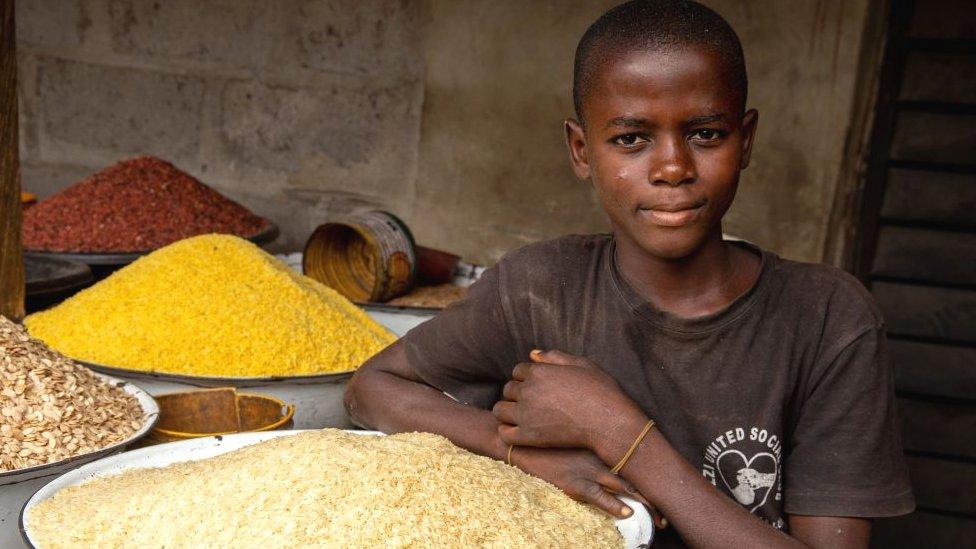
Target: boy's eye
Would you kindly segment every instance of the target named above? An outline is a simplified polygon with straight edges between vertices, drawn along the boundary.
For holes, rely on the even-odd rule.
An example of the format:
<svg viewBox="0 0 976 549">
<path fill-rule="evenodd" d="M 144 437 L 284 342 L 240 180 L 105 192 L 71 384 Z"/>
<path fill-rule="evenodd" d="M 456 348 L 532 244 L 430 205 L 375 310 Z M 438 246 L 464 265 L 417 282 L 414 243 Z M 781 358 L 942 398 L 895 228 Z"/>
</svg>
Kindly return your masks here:
<svg viewBox="0 0 976 549">
<path fill-rule="evenodd" d="M 631 147 L 647 141 L 647 139 L 638 134 L 626 134 L 617 137 L 612 140 L 613 143 L 619 145 L 626 147 Z"/>
<path fill-rule="evenodd" d="M 695 130 L 691 135 L 691 139 L 701 142 L 710 142 L 715 141 L 723 136 L 724 132 L 718 130 L 705 128 L 703 129 Z"/>
</svg>

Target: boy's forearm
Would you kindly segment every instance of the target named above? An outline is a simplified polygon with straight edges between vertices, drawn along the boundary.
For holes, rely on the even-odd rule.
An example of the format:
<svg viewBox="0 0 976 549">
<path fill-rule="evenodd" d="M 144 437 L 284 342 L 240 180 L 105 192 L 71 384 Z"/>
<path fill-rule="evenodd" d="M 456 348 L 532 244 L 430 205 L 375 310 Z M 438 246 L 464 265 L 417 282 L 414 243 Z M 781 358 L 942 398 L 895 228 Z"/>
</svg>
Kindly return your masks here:
<svg viewBox="0 0 976 549">
<path fill-rule="evenodd" d="M 656 428 L 651 430 L 620 474 L 634 485 L 677 529 L 686 543 L 693 547 L 805 547 L 799 541 L 771 527 L 716 490 L 672 447 Z M 627 451 L 648 418 L 634 418 L 626 421 L 632 427 L 618 432 L 633 432 L 634 436 L 627 439 L 608 437 L 595 448 L 596 453 L 608 464 L 615 464 Z"/>
<path fill-rule="evenodd" d="M 347 388 L 346 403 L 347 409 L 355 421 L 387 433 L 418 431 L 435 433 L 444 436 L 457 445 L 476 453 L 501 460 L 505 459 L 507 448 L 498 437 L 498 422 L 490 412 L 456 402 L 441 392 L 425 384 L 400 377 L 392 373 L 378 370 L 360 372 Z"/>
</svg>

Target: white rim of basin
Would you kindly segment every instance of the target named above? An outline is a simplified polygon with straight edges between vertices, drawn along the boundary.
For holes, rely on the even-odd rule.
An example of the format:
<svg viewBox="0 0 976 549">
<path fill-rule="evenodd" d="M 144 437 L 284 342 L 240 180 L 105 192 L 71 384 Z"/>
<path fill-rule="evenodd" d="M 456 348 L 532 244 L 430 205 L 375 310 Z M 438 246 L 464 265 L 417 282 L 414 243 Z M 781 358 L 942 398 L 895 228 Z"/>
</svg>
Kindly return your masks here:
<svg viewBox="0 0 976 549">
<path fill-rule="evenodd" d="M 97 372 L 93 372 L 97 377 L 114 386 L 122 388 L 126 393 L 136 398 L 143 412 L 144 421 L 142 426 L 128 438 L 124 440 L 92 452 L 70 457 L 56 462 L 8 471 L 0 473 L 0 486 L 16 483 L 51 474 L 51 470 L 81 462 L 85 463 L 114 452 L 137 441 L 149 433 L 157 422 L 160 410 L 156 401 L 151 395 L 130 381 L 123 380 Z"/>
<path fill-rule="evenodd" d="M 68 472 L 54 479 L 38 490 L 25 504 L 20 514 L 18 524 L 22 537 L 29 547 L 39 547 L 31 537 L 29 526 L 25 521 L 26 515 L 34 506 L 65 488 L 77 485 L 93 478 L 111 476 L 132 469 L 168 466 L 177 463 L 207 459 L 267 440 L 307 432 L 311 430 L 281 431 L 241 433 L 193 439 L 151 446 L 104 458 Z M 629 497 L 619 498 L 633 509 L 634 513 L 628 518 L 615 521 L 618 530 L 625 539 L 627 549 L 647 548 L 653 539 L 654 529 L 652 519 L 644 506 Z M 371 436 L 383 436 L 382 432 L 347 430 L 351 434 Z"/>
</svg>

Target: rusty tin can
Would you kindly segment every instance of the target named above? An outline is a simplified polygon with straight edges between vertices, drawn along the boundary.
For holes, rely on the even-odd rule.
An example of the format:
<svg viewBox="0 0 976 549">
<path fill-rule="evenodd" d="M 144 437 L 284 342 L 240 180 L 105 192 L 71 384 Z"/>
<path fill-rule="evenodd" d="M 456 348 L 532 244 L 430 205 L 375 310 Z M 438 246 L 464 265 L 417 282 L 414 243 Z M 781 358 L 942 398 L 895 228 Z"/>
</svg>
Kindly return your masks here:
<svg viewBox="0 0 976 549">
<path fill-rule="evenodd" d="M 389 212 L 376 210 L 363 213 L 334 218 L 316 228 L 306 244 L 303 257 L 303 272 L 308 276 L 331 287 L 354 302 L 383 302 L 404 294 L 412 288 L 417 275 L 417 256 L 413 236 L 404 222 Z"/>
</svg>

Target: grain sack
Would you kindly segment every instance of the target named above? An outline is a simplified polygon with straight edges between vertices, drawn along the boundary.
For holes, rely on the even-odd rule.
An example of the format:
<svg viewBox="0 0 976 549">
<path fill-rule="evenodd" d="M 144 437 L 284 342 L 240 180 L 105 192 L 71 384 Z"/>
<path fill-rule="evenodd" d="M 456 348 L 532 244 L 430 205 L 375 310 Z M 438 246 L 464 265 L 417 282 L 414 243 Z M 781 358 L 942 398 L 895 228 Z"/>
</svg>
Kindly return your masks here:
<svg viewBox="0 0 976 549">
<path fill-rule="evenodd" d="M 220 377 L 290 376 L 353 370 L 392 341 L 394 336 L 370 319 L 368 315 L 333 290 L 288 268 L 285 264 L 242 238 L 213 234 L 186 239 L 149 254 L 53 308 L 30 316 L 24 321 L 31 334 L 73 358 L 104 365 L 149 371 Z"/>
<path fill-rule="evenodd" d="M 381 437 L 355 435 L 336 430 L 323 430 L 282 437 L 213 458 L 161 468 L 132 471 L 65 489 L 36 506 L 28 515 L 28 525 L 42 549 L 77 547 L 349 547 L 354 548 L 399 547 L 621 547 L 624 543 L 609 515 L 574 501 L 553 486 L 505 464 L 464 451 L 438 435 L 412 433 Z"/>
</svg>

